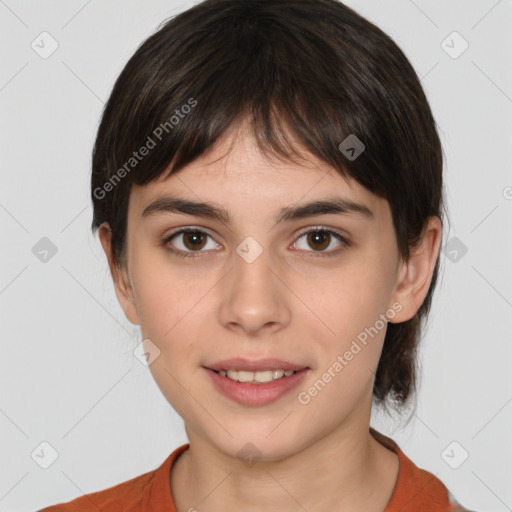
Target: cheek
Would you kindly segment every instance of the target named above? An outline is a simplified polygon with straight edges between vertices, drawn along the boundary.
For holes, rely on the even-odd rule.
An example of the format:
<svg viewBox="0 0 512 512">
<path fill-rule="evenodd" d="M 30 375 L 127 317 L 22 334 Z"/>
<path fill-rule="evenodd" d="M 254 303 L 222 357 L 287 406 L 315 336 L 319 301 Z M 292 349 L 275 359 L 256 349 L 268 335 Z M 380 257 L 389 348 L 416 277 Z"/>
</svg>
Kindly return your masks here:
<svg viewBox="0 0 512 512">
<path fill-rule="evenodd" d="M 188 389 L 191 383 L 201 380 L 197 348 L 201 324 L 204 314 L 201 310 L 205 303 L 200 300 L 211 286 L 203 285 L 195 279 L 169 271 L 169 267 L 160 270 L 154 265 L 151 270 L 139 275 L 137 293 L 141 331 L 143 338 L 148 339 L 158 347 L 159 354 L 149 367 L 155 382 L 167 400 L 182 417 L 188 417 L 190 405 L 190 396 L 184 392 L 184 387 Z"/>
<path fill-rule="evenodd" d="M 138 296 L 142 313 L 139 317 L 143 339 L 150 339 L 159 350 L 159 356 L 150 366 L 150 370 L 157 384 L 168 400 L 179 413 L 185 413 L 187 402 L 182 386 L 188 387 L 195 382 L 201 382 L 204 377 L 201 367 L 203 352 L 200 348 L 209 344 L 207 336 L 212 334 L 212 329 L 208 328 L 212 323 L 211 301 L 214 294 L 212 288 L 218 279 L 199 278 L 173 272 L 157 272 L 154 266 L 154 271 L 146 273 L 146 278 L 140 281 Z"/>
<path fill-rule="evenodd" d="M 173 292 L 171 288 L 165 287 L 162 282 L 155 282 L 153 286 L 149 280 L 138 292 L 139 306 L 140 314 L 139 314 L 141 330 L 145 337 L 154 338 L 156 343 L 159 345 L 163 343 L 172 336 L 177 326 L 184 315 L 186 311 L 182 311 L 184 301 L 180 301 L 177 293 Z"/>
<path fill-rule="evenodd" d="M 145 337 L 154 338 L 159 344 L 167 345 L 168 341 L 176 338 L 176 333 L 183 329 L 185 324 L 190 326 L 191 322 L 197 321 L 197 312 L 200 307 L 201 300 L 211 286 L 204 273 L 199 279 L 197 272 L 192 272 L 193 268 L 178 265 L 171 262 L 163 249 L 152 249 L 150 254 L 141 254 L 138 259 L 134 256 L 132 265 L 141 330 Z"/>
<path fill-rule="evenodd" d="M 329 408 L 329 403 L 339 403 L 341 412 L 345 406 L 350 409 L 363 394 L 371 393 L 373 375 L 376 371 L 383 345 L 387 324 L 381 317 L 388 308 L 388 287 L 386 283 L 384 266 L 374 259 L 362 257 L 350 265 L 340 267 L 338 272 L 332 272 L 330 281 L 316 280 L 321 286 L 314 288 L 315 292 L 306 293 L 307 287 L 302 288 L 305 299 L 317 316 L 310 313 L 305 316 L 307 325 L 303 325 L 303 332 L 308 332 L 316 340 L 319 364 L 314 378 L 319 379 L 318 386 L 322 391 L 315 402 L 320 407 Z"/>
<path fill-rule="evenodd" d="M 335 269 L 330 269 L 328 273 L 309 274 L 301 283 L 297 293 L 301 298 L 306 306 L 317 315 L 309 314 L 307 318 L 318 326 L 318 318 L 322 321 L 325 327 L 326 338 L 330 334 L 331 338 L 346 341 L 355 336 L 363 329 L 370 326 L 379 318 L 379 314 L 386 311 L 389 292 L 384 265 L 375 258 L 368 257 L 363 253 L 358 253 L 358 256 Z"/>
</svg>

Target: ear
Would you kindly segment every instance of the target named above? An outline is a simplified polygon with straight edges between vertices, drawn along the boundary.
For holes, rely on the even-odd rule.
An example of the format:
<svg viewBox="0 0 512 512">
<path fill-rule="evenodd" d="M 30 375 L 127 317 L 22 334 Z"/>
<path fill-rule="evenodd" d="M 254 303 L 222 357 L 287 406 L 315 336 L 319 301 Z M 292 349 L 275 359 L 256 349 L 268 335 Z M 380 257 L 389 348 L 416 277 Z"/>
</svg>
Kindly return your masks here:
<svg viewBox="0 0 512 512">
<path fill-rule="evenodd" d="M 428 292 L 439 253 L 442 235 L 442 223 L 438 216 L 431 216 L 428 220 L 423 232 L 420 243 L 411 252 L 409 260 L 401 264 L 391 303 L 398 302 L 402 307 L 389 322 L 394 323 L 402 323 L 412 318 L 421 306 Z"/>
<path fill-rule="evenodd" d="M 99 228 L 99 236 L 102 246 L 107 258 L 117 298 L 127 318 L 132 324 L 139 325 L 139 319 L 135 301 L 133 289 L 128 273 L 127 269 L 119 267 L 114 261 L 111 243 L 112 232 L 108 222 L 103 222 Z"/>
</svg>

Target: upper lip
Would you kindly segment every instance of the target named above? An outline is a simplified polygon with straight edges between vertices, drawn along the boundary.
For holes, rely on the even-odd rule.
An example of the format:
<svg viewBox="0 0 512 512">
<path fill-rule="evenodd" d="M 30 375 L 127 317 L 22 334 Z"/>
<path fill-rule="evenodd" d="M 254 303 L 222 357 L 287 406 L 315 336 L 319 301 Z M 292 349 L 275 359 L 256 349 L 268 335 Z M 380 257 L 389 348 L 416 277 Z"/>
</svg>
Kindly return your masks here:
<svg viewBox="0 0 512 512">
<path fill-rule="evenodd" d="M 258 371 L 280 369 L 287 371 L 293 370 L 294 371 L 299 371 L 308 367 L 300 364 L 296 364 L 277 359 L 266 359 L 252 360 L 238 357 L 240 358 L 233 358 L 206 365 L 204 366 L 215 371 L 224 370 L 231 370 Z"/>
</svg>

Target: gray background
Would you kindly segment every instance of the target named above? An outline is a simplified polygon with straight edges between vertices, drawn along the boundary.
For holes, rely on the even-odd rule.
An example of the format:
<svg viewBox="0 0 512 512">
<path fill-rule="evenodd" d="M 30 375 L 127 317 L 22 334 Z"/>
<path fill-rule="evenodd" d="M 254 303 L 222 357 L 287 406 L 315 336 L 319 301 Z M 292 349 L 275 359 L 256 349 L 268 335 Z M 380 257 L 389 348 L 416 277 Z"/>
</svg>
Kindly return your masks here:
<svg viewBox="0 0 512 512">
<path fill-rule="evenodd" d="M 0 0 L 0 93 L 1 151 L 0 226 L 2 237 L 0 281 L 0 330 L 2 354 L 0 363 L 0 511 L 31 511 L 111 486 L 156 468 L 174 448 L 187 441 L 182 422 L 160 393 L 149 372 L 131 352 L 140 340 L 139 329 L 128 322 L 118 304 L 99 240 L 89 233 L 92 214 L 89 196 L 90 153 L 103 104 L 127 59 L 164 19 L 193 4 L 175 1 L 37 1 Z M 511 379 L 512 281 L 512 179 L 510 154 L 512 107 L 511 1 L 352 0 L 346 3 L 387 32 L 402 48 L 418 72 L 439 125 L 446 158 L 446 189 L 451 223 L 442 237 L 451 250 L 441 255 L 443 272 L 421 350 L 422 378 L 418 407 L 407 426 L 375 413 L 372 425 L 394 438 L 413 462 L 435 474 L 470 509 L 499 512 L 512 509 L 512 383 Z M 41 262 L 42 250 L 53 244 L 58 251 Z M 54 54 L 40 56 L 51 49 L 52 39 L 59 45 Z M 463 42 L 454 30 L 470 45 L 462 54 Z M 465 451 L 470 456 L 461 464 Z"/>
</svg>

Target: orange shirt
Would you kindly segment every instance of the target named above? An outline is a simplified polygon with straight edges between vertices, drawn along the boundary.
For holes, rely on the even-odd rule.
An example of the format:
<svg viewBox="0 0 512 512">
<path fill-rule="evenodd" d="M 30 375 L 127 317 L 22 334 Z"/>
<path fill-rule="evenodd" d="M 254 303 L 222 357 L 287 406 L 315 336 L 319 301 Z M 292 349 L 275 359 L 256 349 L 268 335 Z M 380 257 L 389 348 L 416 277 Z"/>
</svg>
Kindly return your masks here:
<svg viewBox="0 0 512 512">
<path fill-rule="evenodd" d="M 188 443 L 176 448 L 157 469 L 144 474 L 122 483 L 106 489 L 79 497 L 71 501 L 48 507 L 39 512 L 108 512 L 177 512 L 171 491 L 170 478 L 172 463 L 189 447 Z M 371 428 L 372 435 L 380 442 L 398 453 L 400 463 L 399 474 L 393 494 L 384 512 L 455 512 L 466 510 L 457 503 L 440 480 L 432 474 L 417 467 L 411 460 L 407 458 L 394 441 Z"/>
</svg>

